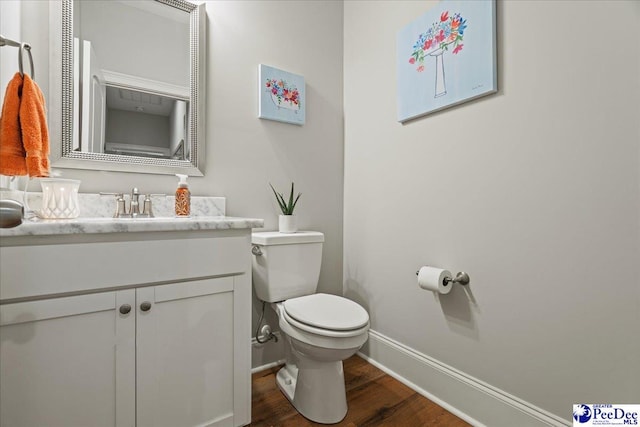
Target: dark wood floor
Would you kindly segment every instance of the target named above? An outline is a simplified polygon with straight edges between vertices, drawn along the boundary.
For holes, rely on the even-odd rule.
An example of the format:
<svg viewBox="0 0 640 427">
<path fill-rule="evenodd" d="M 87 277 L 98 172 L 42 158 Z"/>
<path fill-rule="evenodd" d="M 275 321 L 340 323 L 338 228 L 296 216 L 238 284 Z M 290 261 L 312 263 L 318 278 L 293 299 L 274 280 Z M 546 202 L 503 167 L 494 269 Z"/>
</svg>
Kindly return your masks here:
<svg viewBox="0 0 640 427">
<path fill-rule="evenodd" d="M 357 356 L 354 356 L 344 361 L 346 391 L 349 410 L 345 419 L 338 426 L 358 427 L 369 426 L 390 426 L 409 427 L 436 426 L 457 427 L 470 425 Z M 321 426 L 323 425 L 311 422 L 299 414 L 279 390 L 275 382 L 275 375 L 281 367 L 277 367 L 253 374 L 252 381 L 252 426 L 286 427 Z"/>
</svg>

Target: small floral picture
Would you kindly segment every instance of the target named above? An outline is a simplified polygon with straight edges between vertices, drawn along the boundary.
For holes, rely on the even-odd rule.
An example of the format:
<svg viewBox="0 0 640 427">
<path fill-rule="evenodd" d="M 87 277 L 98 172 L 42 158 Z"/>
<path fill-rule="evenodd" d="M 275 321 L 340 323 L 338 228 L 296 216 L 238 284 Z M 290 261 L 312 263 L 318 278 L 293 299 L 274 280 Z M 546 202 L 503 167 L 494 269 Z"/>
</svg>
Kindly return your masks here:
<svg viewBox="0 0 640 427">
<path fill-rule="evenodd" d="M 495 23 L 495 0 L 462 1 L 458 0 L 442 0 L 420 17 L 400 30 L 397 37 L 397 51 L 398 121 L 402 122 L 480 97 L 497 91 Z"/>
<path fill-rule="evenodd" d="M 259 118 L 272 120 L 301 125 L 305 123 L 305 108 L 304 101 L 305 86 L 304 77 L 268 66 L 260 64 L 259 69 Z"/>
<path fill-rule="evenodd" d="M 289 85 L 285 80 L 271 79 L 267 79 L 265 85 L 267 90 L 271 92 L 271 99 L 276 106 L 297 111 L 300 109 L 299 98 L 299 92 L 296 86 Z"/>
</svg>

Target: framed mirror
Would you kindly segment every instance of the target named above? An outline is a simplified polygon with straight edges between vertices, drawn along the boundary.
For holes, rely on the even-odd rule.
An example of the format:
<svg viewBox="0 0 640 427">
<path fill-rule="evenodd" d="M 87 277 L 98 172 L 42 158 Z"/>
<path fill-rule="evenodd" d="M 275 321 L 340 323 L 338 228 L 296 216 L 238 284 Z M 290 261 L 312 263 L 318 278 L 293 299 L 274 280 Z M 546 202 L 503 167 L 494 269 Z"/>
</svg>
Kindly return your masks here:
<svg viewBox="0 0 640 427">
<path fill-rule="evenodd" d="M 50 3 L 50 70 L 49 119 L 52 166 L 57 167 L 162 174 L 181 173 L 196 176 L 203 176 L 205 129 L 205 99 L 206 29 L 205 4 L 197 5 L 185 0 L 63 0 Z"/>
</svg>

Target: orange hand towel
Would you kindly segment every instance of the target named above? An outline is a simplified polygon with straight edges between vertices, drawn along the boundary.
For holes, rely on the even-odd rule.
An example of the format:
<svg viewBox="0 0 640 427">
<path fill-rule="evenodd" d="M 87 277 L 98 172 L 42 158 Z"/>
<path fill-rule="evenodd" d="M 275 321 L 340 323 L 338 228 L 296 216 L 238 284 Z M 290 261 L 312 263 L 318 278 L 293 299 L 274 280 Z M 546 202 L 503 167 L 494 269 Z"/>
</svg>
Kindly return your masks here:
<svg viewBox="0 0 640 427">
<path fill-rule="evenodd" d="M 19 113 L 22 136 L 22 142 L 26 155 L 26 163 L 27 171 L 30 177 L 49 177 L 49 138 L 46 117 L 45 99 L 40 89 L 34 81 L 25 73 L 23 79 L 24 79 Z"/>
<path fill-rule="evenodd" d="M 0 174 L 10 176 L 23 175 L 27 175 L 26 154 L 22 142 L 22 134 L 19 115 L 20 109 L 21 96 L 23 85 L 23 77 L 17 72 L 8 84 L 0 118 Z"/>
</svg>

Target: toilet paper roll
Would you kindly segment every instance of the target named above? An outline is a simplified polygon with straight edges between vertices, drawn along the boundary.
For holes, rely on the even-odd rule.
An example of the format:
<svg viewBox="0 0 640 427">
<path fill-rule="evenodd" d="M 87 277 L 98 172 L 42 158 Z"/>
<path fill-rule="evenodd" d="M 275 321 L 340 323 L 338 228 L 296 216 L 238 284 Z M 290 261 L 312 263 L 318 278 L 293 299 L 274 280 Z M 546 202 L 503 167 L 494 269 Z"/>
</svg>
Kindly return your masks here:
<svg viewBox="0 0 640 427">
<path fill-rule="evenodd" d="M 418 275 L 418 285 L 423 289 L 445 294 L 449 293 L 452 287 L 453 282 L 444 283 L 444 278 L 452 279 L 452 275 L 450 271 L 433 267 L 425 266 L 420 268 Z"/>
</svg>

